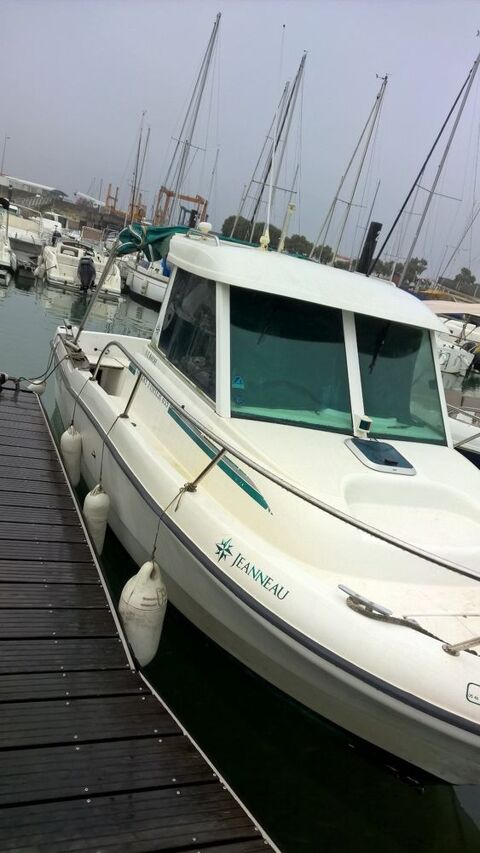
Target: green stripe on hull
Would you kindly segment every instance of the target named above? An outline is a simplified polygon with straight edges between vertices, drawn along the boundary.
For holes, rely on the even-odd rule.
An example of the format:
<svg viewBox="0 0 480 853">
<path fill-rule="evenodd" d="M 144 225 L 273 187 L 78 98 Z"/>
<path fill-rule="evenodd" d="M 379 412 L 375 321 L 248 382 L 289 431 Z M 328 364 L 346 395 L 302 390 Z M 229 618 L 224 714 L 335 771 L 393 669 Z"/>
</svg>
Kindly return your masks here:
<svg viewBox="0 0 480 853">
<path fill-rule="evenodd" d="M 269 507 L 264 498 L 251 481 L 249 482 L 246 477 L 234 463 L 227 459 L 222 459 L 218 464 L 220 469 L 230 477 L 241 489 L 258 503 L 263 508 L 269 510 Z M 216 455 L 217 451 L 215 447 L 209 442 L 194 428 L 186 421 L 170 406 L 167 411 L 173 419 L 206 455 L 211 459 Z"/>
</svg>

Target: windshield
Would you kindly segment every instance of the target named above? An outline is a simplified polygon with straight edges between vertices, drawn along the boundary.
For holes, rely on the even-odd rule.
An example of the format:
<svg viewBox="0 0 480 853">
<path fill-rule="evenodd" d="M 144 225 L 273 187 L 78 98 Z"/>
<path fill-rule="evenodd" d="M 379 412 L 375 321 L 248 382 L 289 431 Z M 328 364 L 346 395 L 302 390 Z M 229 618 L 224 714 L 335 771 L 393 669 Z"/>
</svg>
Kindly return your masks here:
<svg viewBox="0 0 480 853">
<path fill-rule="evenodd" d="M 233 287 L 230 291 L 231 317 L 231 416 L 272 421 L 347 433 L 352 432 L 352 422 L 341 311 L 295 299 Z"/>
<path fill-rule="evenodd" d="M 430 337 L 428 330 L 361 315 L 355 318 L 364 406 L 364 413 L 373 420 L 369 436 L 445 444 L 446 440 Z"/>
</svg>

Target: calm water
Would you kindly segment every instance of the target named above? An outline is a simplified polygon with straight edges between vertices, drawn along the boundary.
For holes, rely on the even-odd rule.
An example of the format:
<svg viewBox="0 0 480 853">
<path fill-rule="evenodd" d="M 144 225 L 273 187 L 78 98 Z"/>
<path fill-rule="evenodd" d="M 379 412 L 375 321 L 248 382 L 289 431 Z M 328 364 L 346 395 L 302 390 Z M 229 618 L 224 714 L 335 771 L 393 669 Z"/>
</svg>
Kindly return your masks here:
<svg viewBox="0 0 480 853">
<path fill-rule="evenodd" d="M 146 672 L 157 690 L 284 853 L 324 853 L 350 851 L 393 853 L 458 853 L 480 851 L 480 787 L 450 785 L 437 781 L 358 741 L 296 704 L 248 671 L 198 631 L 169 605 L 159 653 Z M 57 325 L 65 318 L 78 322 L 85 308 L 85 301 L 49 288 L 36 289 L 32 279 L 20 279 L 7 289 L 0 288 L 0 369 L 14 375 L 36 376 L 42 372 L 49 357 L 49 342 Z M 88 327 L 125 334 L 150 336 L 156 321 L 156 313 L 127 299 L 120 306 L 98 305 Z M 108 534 L 104 556 L 105 568 L 115 599 L 134 568 L 116 539 Z M 52 379 L 44 399 L 51 415 L 54 411 L 54 388 Z"/>
</svg>

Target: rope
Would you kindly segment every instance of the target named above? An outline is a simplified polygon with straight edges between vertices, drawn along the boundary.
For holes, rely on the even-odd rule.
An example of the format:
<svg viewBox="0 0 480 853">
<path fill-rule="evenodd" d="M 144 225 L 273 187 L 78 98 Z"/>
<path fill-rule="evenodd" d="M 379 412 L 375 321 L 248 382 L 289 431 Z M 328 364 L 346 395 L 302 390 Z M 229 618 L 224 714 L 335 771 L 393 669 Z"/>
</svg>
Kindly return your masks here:
<svg viewBox="0 0 480 853">
<path fill-rule="evenodd" d="M 160 527 L 164 517 L 172 505 L 179 499 L 180 499 L 186 488 L 185 486 L 182 486 L 169 503 L 161 513 L 158 519 L 157 527 L 153 546 L 151 559 L 152 563 L 155 559 L 155 557 Z"/>
<path fill-rule="evenodd" d="M 120 417 L 122 417 L 122 413 L 119 413 L 115 418 L 110 427 L 107 431 L 105 438 L 102 443 L 102 448 L 100 465 L 99 478 L 99 483 L 101 486 L 103 472 L 103 468 L 104 454 L 106 440 L 110 434 Z M 86 383 L 82 387 L 81 391 L 82 393 L 84 388 Z"/>
<path fill-rule="evenodd" d="M 350 595 L 346 600 L 347 605 L 354 611 L 375 621 L 387 622 L 386 623 L 409 628 L 428 637 L 444 644 L 449 645 L 446 641 L 424 628 L 415 621 L 411 621 L 405 618 L 401 618 L 392 616 L 387 616 L 372 610 L 372 609 L 356 600 Z M 466 649 L 466 651 L 477 656 L 479 655 L 472 649 Z"/>
</svg>

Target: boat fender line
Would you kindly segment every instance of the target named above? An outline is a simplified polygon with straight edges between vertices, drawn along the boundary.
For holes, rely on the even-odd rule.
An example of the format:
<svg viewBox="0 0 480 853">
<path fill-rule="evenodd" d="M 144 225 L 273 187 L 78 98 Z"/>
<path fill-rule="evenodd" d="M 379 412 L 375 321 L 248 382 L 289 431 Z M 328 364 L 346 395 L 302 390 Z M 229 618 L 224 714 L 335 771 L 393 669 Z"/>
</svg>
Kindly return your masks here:
<svg viewBox="0 0 480 853">
<path fill-rule="evenodd" d="M 144 563 L 136 574 L 128 580 L 122 591 L 119 604 L 119 612 L 126 635 L 134 655 L 140 666 L 145 666 L 153 659 L 159 646 L 167 604 L 167 591 L 158 562 L 150 560 Z"/>
<path fill-rule="evenodd" d="M 79 484 L 80 479 L 82 441 L 81 435 L 76 429 L 73 423 L 62 434 L 60 440 L 60 447 L 62 456 L 71 484 L 75 487 Z"/>
<path fill-rule="evenodd" d="M 446 645 L 444 640 L 422 627 L 416 620 L 405 617 L 395 617 L 388 611 L 382 607 L 380 611 L 375 605 L 371 606 L 373 603 L 363 600 L 363 597 L 354 595 L 348 595 L 346 602 L 347 606 L 356 612 L 373 620 L 385 622 L 390 624 L 409 628 Z M 478 654 L 472 650 L 468 649 L 474 655 Z"/>
<path fill-rule="evenodd" d="M 110 499 L 108 495 L 104 490 L 100 481 L 86 496 L 83 507 L 83 512 L 88 530 L 98 554 L 102 554 L 110 505 Z"/>
</svg>

